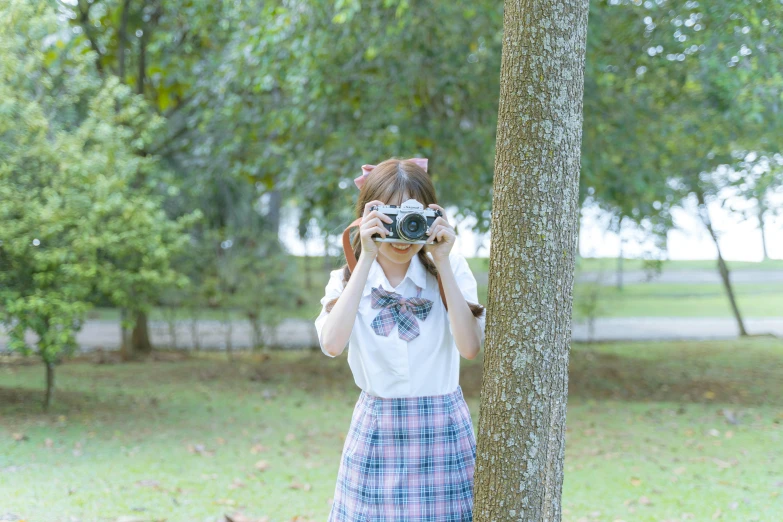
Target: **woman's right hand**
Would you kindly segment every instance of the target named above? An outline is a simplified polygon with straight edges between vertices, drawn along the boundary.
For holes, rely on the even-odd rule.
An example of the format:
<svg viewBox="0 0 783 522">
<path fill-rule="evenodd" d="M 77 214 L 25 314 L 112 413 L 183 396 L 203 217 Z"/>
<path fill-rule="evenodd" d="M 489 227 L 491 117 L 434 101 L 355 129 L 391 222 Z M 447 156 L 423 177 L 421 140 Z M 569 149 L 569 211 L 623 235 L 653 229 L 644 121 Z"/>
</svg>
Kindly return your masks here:
<svg viewBox="0 0 783 522">
<path fill-rule="evenodd" d="M 382 223 L 392 223 L 392 219 L 384 214 L 374 210 L 370 210 L 372 206 L 381 206 L 385 204 L 378 200 L 374 200 L 367 203 L 365 206 L 362 220 L 359 226 L 361 242 L 362 252 L 370 255 L 374 258 L 378 254 L 379 244 L 372 239 L 373 234 L 378 234 L 385 239 L 388 232 Z"/>
</svg>

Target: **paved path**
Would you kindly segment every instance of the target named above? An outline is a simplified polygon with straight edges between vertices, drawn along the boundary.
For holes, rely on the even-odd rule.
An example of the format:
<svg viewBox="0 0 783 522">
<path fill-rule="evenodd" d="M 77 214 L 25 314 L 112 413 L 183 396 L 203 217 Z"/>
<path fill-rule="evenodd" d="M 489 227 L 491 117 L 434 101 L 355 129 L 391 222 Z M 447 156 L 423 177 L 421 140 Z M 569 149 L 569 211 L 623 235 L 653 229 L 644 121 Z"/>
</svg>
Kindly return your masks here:
<svg viewBox="0 0 783 522">
<path fill-rule="evenodd" d="M 653 318 L 603 318 L 596 321 L 593 340 L 606 341 L 633 341 L 731 339 L 738 337 L 737 325 L 733 320 L 725 318 L 704 318 L 657 317 Z M 311 321 L 297 320 L 285 320 L 275 332 L 267 332 L 264 338 L 271 344 L 289 348 L 301 348 L 317 346 L 316 332 Z M 119 325 L 112 321 L 88 321 L 77 338 L 83 352 L 97 349 L 114 350 L 119 347 Z M 196 336 L 200 349 L 221 350 L 226 348 L 227 336 L 226 326 L 218 321 L 203 320 L 198 322 Z M 746 327 L 751 334 L 772 334 L 783 338 L 783 318 L 746 319 Z M 251 346 L 252 330 L 246 322 L 235 322 L 231 338 L 234 349 L 246 349 Z M 159 346 L 174 346 L 167 323 L 151 322 L 150 332 L 153 343 Z M 190 321 L 177 324 L 176 348 L 195 348 L 194 335 Z M 573 340 L 578 341 L 588 341 L 588 329 L 585 323 L 576 323 L 573 328 Z M 0 351 L 5 351 L 5 336 L 0 332 Z"/>
<path fill-rule="evenodd" d="M 714 270 L 669 270 L 650 278 L 647 271 L 641 270 L 631 270 L 623 272 L 623 284 L 643 283 L 692 284 L 722 284 L 717 268 Z M 754 284 L 783 283 L 783 271 L 777 270 L 736 270 L 729 273 L 733 284 Z M 577 282 L 598 282 L 609 287 L 617 284 L 617 274 L 612 270 L 607 270 L 603 272 L 591 271 L 577 274 Z M 486 272 L 476 274 L 477 281 L 481 284 L 487 284 L 488 277 Z"/>
</svg>

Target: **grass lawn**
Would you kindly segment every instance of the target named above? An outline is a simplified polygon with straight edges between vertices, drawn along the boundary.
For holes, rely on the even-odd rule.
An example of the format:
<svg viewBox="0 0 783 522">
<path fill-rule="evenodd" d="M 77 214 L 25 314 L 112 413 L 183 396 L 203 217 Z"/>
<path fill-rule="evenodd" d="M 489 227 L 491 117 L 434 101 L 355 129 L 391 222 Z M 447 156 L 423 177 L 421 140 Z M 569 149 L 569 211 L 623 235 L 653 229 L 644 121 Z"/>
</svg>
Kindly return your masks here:
<svg viewBox="0 0 783 522">
<path fill-rule="evenodd" d="M 687 284 L 642 283 L 625 285 L 621 291 L 611 285 L 600 289 L 598 317 L 722 317 L 734 319 L 723 285 L 715 284 Z M 742 315 L 747 318 L 780 317 L 783 309 L 783 283 L 734 285 L 735 295 Z M 577 284 L 574 291 L 575 299 L 579 300 L 585 290 Z M 579 307 L 574 306 L 574 316 L 577 320 L 584 316 Z"/>
<path fill-rule="evenodd" d="M 182 360 L 110 365 L 75 360 L 58 368 L 56 401 L 51 414 L 40 413 L 43 368 L 37 364 L 0 366 L 0 518 L 11 512 L 29 522 L 92 521 L 222 521 L 221 515 L 240 512 L 255 519 L 267 515 L 270 521 L 326 520 L 344 438 L 358 394 L 344 354 L 333 361 L 319 352 L 280 353 L 245 357 L 230 364 L 219 354 Z M 571 355 L 566 459 L 563 497 L 564 521 L 775 521 L 783 519 L 783 341 L 762 338 L 735 342 L 575 345 Z M 462 360 L 461 383 L 477 428 L 482 356 L 472 361 Z"/>
</svg>

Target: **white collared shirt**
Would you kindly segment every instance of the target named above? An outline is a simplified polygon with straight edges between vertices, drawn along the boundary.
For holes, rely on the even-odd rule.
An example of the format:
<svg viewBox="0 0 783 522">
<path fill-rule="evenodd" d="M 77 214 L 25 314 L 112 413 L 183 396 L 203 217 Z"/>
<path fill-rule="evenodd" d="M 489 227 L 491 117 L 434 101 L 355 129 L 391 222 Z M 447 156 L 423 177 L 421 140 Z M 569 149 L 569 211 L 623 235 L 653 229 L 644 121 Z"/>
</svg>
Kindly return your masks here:
<svg viewBox="0 0 783 522">
<path fill-rule="evenodd" d="M 455 344 L 447 311 L 442 302 L 436 277 L 428 272 L 416 254 L 412 259 L 405 277 L 397 287 L 392 287 L 378 261 L 374 259 L 365 285 L 348 345 L 348 362 L 357 385 L 369 394 L 384 398 L 440 395 L 455 391 L 459 382 L 460 354 Z M 433 300 L 433 307 L 425 320 L 417 319 L 421 334 L 409 342 L 399 338 L 396 324 L 388 336 L 377 335 L 370 324 L 381 310 L 371 308 L 371 290 L 379 285 L 406 298 L 416 296 L 419 288 L 422 298 Z M 465 258 L 452 252 L 449 261 L 459 287 L 467 302 L 478 303 L 477 283 Z M 325 309 L 327 303 L 340 295 L 345 285 L 342 269 L 332 271 L 322 299 L 322 310 L 315 323 L 322 352 L 331 357 L 323 348 L 322 330 L 328 315 Z M 485 318 L 484 314 L 478 319 L 481 330 L 481 343 L 484 337 Z"/>
</svg>

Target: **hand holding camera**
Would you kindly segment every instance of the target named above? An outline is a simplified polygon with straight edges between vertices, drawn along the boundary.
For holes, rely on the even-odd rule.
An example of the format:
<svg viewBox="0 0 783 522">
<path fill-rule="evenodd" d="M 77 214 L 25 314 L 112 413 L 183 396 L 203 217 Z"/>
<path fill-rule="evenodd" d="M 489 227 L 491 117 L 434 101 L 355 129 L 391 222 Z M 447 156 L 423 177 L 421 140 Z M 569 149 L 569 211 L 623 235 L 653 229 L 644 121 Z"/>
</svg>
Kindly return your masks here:
<svg viewBox="0 0 783 522">
<path fill-rule="evenodd" d="M 384 204 L 378 200 L 368 202 L 365 206 L 363 216 L 359 227 L 359 231 L 361 240 L 362 252 L 376 256 L 379 246 L 374 239 L 374 237 L 385 237 L 387 233 L 385 226 L 392 222 L 391 218 L 373 209 Z"/>
<path fill-rule="evenodd" d="M 389 218 L 388 222 L 384 220 L 383 225 L 386 231 L 384 235 L 374 235 L 373 239 L 378 242 L 410 243 L 415 244 L 426 244 L 429 240 L 429 233 L 436 220 L 443 215 L 441 207 L 432 204 L 426 210 L 421 203 L 414 199 L 409 199 L 399 206 L 393 205 L 372 205 L 369 209 L 373 212 L 377 212 Z"/>
<path fill-rule="evenodd" d="M 377 201 L 370 202 L 365 208 L 365 216 L 361 225 L 363 250 L 373 254 L 377 253 L 377 245 L 366 246 L 364 242 L 383 242 L 424 244 L 426 249 L 432 256 L 436 263 L 447 259 L 456 238 L 455 231 L 446 218 L 444 209 L 436 204 L 431 204 L 425 209 L 421 203 L 414 199 L 409 199 L 399 206 L 393 205 L 385 205 L 381 202 Z"/>
<path fill-rule="evenodd" d="M 429 207 L 439 212 L 439 215 L 433 222 L 428 233 L 430 240 L 425 248 L 432 256 L 434 261 L 437 265 L 444 261 L 448 263 L 448 258 L 451 250 L 456 240 L 456 234 L 454 229 L 447 220 L 444 209 L 436 204 L 430 204 Z"/>
</svg>

